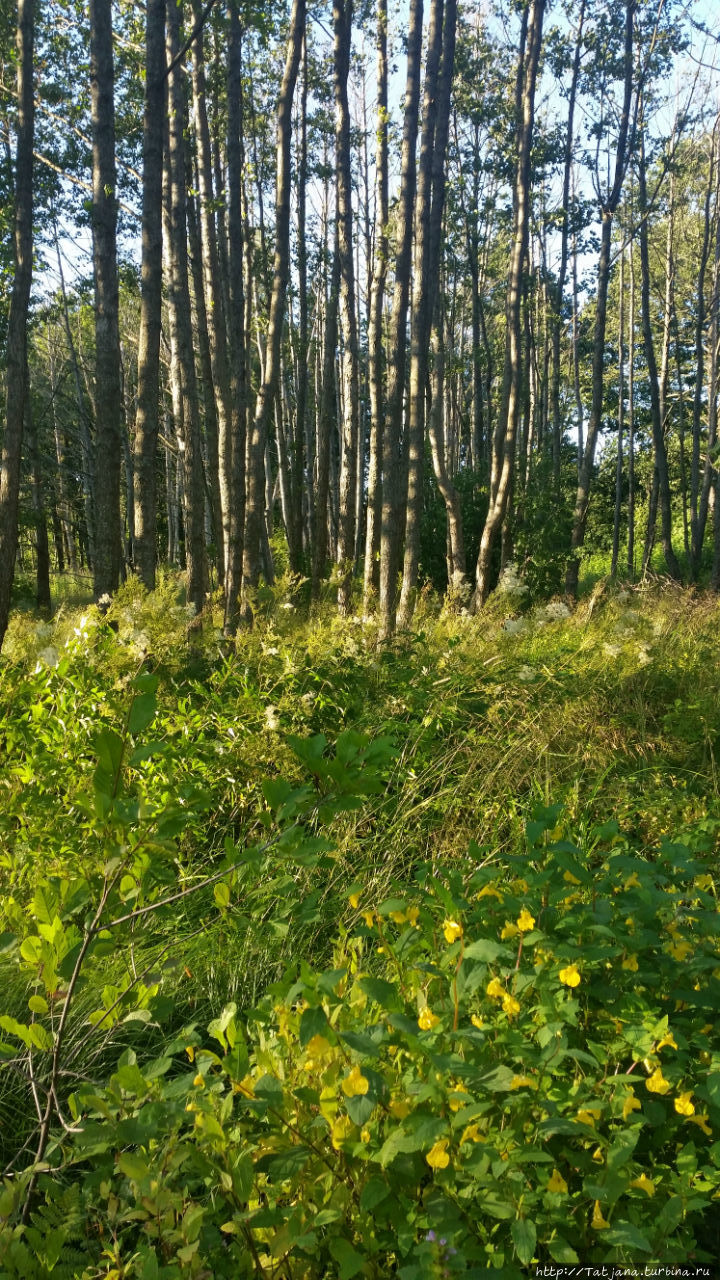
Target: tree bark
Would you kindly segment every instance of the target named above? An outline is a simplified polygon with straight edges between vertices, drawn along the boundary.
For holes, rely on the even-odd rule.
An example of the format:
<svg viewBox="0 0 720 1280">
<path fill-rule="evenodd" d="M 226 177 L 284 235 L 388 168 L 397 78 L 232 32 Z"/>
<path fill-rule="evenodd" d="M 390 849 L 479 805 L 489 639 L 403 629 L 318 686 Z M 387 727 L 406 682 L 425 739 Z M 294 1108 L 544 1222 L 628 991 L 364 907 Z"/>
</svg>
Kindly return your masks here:
<svg viewBox="0 0 720 1280">
<path fill-rule="evenodd" d="M 17 141 L 15 173 L 14 237 L 13 241 L 14 271 L 8 323 L 6 354 L 6 414 L 0 461 L 0 649 L 7 630 L 18 540 L 18 513 L 22 442 L 26 399 L 28 394 L 27 359 L 27 324 L 32 274 L 32 257 L 34 110 L 33 65 L 34 33 L 34 0 L 18 0 L 16 44 L 17 56 Z"/>
<path fill-rule="evenodd" d="M 95 392 L 96 420 L 95 459 L 95 555 L 93 586 L 95 599 L 112 594 L 119 585 L 121 549 L 120 505 L 121 441 L 121 394 L 117 252 L 117 212 L 115 144 L 114 77 L 111 0 L 90 0 L 90 36 L 93 157 L 93 198 L 92 221 L 95 301 Z"/>
</svg>

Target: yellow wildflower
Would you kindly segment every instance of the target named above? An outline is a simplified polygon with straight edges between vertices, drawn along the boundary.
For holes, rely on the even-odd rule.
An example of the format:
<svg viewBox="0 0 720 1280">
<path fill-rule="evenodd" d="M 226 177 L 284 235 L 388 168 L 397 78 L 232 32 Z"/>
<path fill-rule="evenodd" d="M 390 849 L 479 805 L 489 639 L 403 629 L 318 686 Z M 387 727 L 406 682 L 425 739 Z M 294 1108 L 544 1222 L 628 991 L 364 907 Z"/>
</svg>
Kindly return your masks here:
<svg viewBox="0 0 720 1280">
<path fill-rule="evenodd" d="M 371 1133 L 368 1127 L 366 1125 L 361 1131 L 360 1137 L 362 1143 L 366 1144 L 370 1142 L 371 1138 Z"/>
<path fill-rule="evenodd" d="M 594 1128 L 596 1120 L 600 1110 L 595 1108 L 590 1109 L 587 1108 L 578 1110 L 576 1117 L 577 1121 Z"/>
<path fill-rule="evenodd" d="M 353 1129 L 353 1123 L 348 1115 L 340 1115 L 334 1122 L 331 1129 L 331 1139 L 332 1145 L 335 1149 L 339 1149 L 340 1145 L 347 1140 Z"/>
<path fill-rule="evenodd" d="M 650 1092 L 664 1094 L 668 1092 L 671 1087 L 669 1082 L 664 1078 L 660 1067 L 658 1067 L 648 1078 L 645 1082 L 646 1087 Z"/>
<path fill-rule="evenodd" d="M 476 1122 L 467 1126 L 464 1130 L 460 1140 L 461 1144 L 468 1142 L 473 1142 L 477 1143 L 485 1141 L 485 1137 L 481 1132 Z"/>
<path fill-rule="evenodd" d="M 553 1169 L 553 1171 L 548 1182 L 546 1189 L 549 1192 L 564 1194 L 568 1194 L 568 1184 L 564 1178 L 557 1169 Z"/>
<path fill-rule="evenodd" d="M 630 1186 L 643 1190 L 649 1197 L 653 1197 L 655 1193 L 655 1187 L 653 1181 L 644 1172 L 641 1175 L 630 1182 Z"/>
<path fill-rule="evenodd" d="M 398 924 L 406 923 L 407 918 L 407 914 L 405 910 L 401 911 L 391 911 L 389 914 L 392 921 Z"/>
<path fill-rule="evenodd" d="M 688 1121 L 697 1125 L 698 1125 L 707 1136 L 712 1136 L 712 1130 L 708 1123 L 708 1117 L 707 1113 L 703 1113 L 699 1114 L 695 1114 L 687 1117 Z"/>
<path fill-rule="evenodd" d="M 628 890 L 632 888 L 637 888 L 641 887 L 636 871 L 634 872 L 625 881 L 623 886 L 624 890 Z"/>
<path fill-rule="evenodd" d="M 501 940 L 503 941 L 511 939 L 518 935 L 518 929 L 516 925 L 509 921 L 506 921 L 504 926 L 500 934 Z"/>
<path fill-rule="evenodd" d="M 349 903 L 352 908 L 357 909 L 360 899 L 360 893 L 351 893 L 348 898 Z"/>
<path fill-rule="evenodd" d="M 631 1088 L 624 1101 L 622 1114 L 623 1120 L 626 1120 L 631 1113 L 635 1110 L 641 1110 L 641 1105 L 635 1096 L 633 1091 Z"/>
<path fill-rule="evenodd" d="M 688 1117 L 692 1117 L 695 1113 L 695 1107 L 691 1101 L 692 1095 L 692 1091 L 688 1091 L 679 1094 L 674 1101 L 674 1108 L 678 1114 Z"/>
<path fill-rule="evenodd" d="M 443 927 L 443 931 L 446 942 L 450 945 L 462 937 L 463 931 L 462 925 L 456 921 L 452 920 L 446 920 Z"/>
<path fill-rule="evenodd" d="M 193 1085 L 198 1088 L 205 1088 L 205 1081 L 204 1076 L 199 1072 L 195 1077 L 193 1081 Z"/>
<path fill-rule="evenodd" d="M 518 878 L 514 883 L 514 888 L 517 893 L 528 893 L 528 884 L 526 878 Z"/>
<path fill-rule="evenodd" d="M 522 932 L 530 932 L 534 927 L 535 923 L 535 919 L 529 911 L 524 906 L 516 921 L 518 929 Z"/>
<path fill-rule="evenodd" d="M 447 1149 L 449 1142 L 448 1138 L 436 1142 L 426 1156 L 426 1160 L 430 1167 L 434 1169 L 444 1169 L 449 1165 L 450 1159 Z"/>
<path fill-rule="evenodd" d="M 326 1038 L 319 1034 L 317 1034 L 311 1038 L 306 1047 L 307 1052 L 310 1058 L 321 1060 L 333 1055 L 333 1047 Z"/>
<path fill-rule="evenodd" d="M 503 902 L 503 894 L 496 889 L 493 885 L 486 885 L 480 890 L 476 896 L 479 899 L 490 896 L 497 898 L 499 902 Z"/>
<path fill-rule="evenodd" d="M 450 1109 L 452 1112 L 457 1112 L 464 1106 L 472 1102 L 472 1100 L 470 1096 L 461 1092 L 455 1092 L 450 1095 L 448 1100 Z"/>
<path fill-rule="evenodd" d="M 581 880 L 568 870 L 565 870 L 563 874 L 563 878 L 566 883 L 577 885 L 581 884 Z"/>
<path fill-rule="evenodd" d="M 471 1024 L 478 1029 L 483 1029 L 484 1025 L 483 1019 L 478 1015 L 474 1013 L 471 1017 Z"/>
<path fill-rule="evenodd" d="M 535 1089 L 539 1088 L 537 1080 L 525 1075 L 514 1075 L 510 1084 L 510 1090 L 515 1090 L 524 1087 Z"/>
<path fill-rule="evenodd" d="M 657 1051 L 667 1046 L 677 1050 L 678 1046 L 671 1032 L 669 1030 L 657 1044 Z"/>
<path fill-rule="evenodd" d="M 712 875 L 706 873 L 701 875 L 696 876 L 694 880 L 694 885 L 701 890 L 707 890 L 713 888 L 713 879 Z"/>
<path fill-rule="evenodd" d="M 509 1018 L 520 1012 L 520 1004 L 511 994 L 505 994 L 502 999 L 502 1008 Z"/>
<path fill-rule="evenodd" d="M 503 985 L 498 978 L 492 978 L 486 988 L 486 994 L 495 998 L 502 999 L 506 993 Z"/>
<path fill-rule="evenodd" d="M 418 1024 L 421 1030 L 431 1030 L 438 1024 L 439 1018 L 433 1014 L 429 1006 L 425 1006 L 420 1013 L 418 1019 Z"/>
<path fill-rule="evenodd" d="M 406 913 L 407 921 L 412 927 L 418 927 L 417 922 L 419 917 L 420 911 L 417 906 L 412 906 L 408 908 Z"/>
<path fill-rule="evenodd" d="M 398 1099 L 390 1102 L 389 1107 L 391 1114 L 398 1119 L 403 1119 L 410 1113 L 410 1105 L 405 1099 Z"/>
<path fill-rule="evenodd" d="M 638 962 L 636 954 L 629 954 L 622 960 L 621 969 L 633 972 L 638 972 Z"/>
<path fill-rule="evenodd" d="M 692 954 L 693 948 L 691 944 L 687 940 L 681 939 L 677 943 L 672 945 L 667 948 L 670 954 L 678 961 L 682 961 L 690 954 Z"/>
<path fill-rule="evenodd" d="M 603 1216 L 600 1206 L 600 1203 L 597 1199 L 594 1203 L 593 1216 L 592 1214 L 591 1227 L 595 1230 L 603 1230 L 609 1228 L 610 1224 Z"/>
<path fill-rule="evenodd" d="M 581 976 L 578 970 L 577 964 L 573 963 L 560 971 L 559 975 L 559 979 L 563 984 L 573 988 L 580 984 Z"/>
<path fill-rule="evenodd" d="M 604 1163 L 604 1156 L 602 1150 L 599 1145 L 592 1154 L 592 1159 L 597 1163 Z"/>
<path fill-rule="evenodd" d="M 185 1051 L 189 1059 L 190 1063 L 194 1063 L 195 1053 L 195 1049 L 191 1044 L 185 1047 Z"/>
<path fill-rule="evenodd" d="M 353 1097 L 367 1094 L 369 1086 L 369 1082 L 367 1078 L 363 1076 L 359 1066 L 356 1064 L 342 1082 L 342 1089 L 347 1097 Z"/>
<path fill-rule="evenodd" d="M 362 913 L 365 925 L 369 928 L 372 928 L 374 924 L 374 912 L 370 910 L 366 910 Z"/>
</svg>

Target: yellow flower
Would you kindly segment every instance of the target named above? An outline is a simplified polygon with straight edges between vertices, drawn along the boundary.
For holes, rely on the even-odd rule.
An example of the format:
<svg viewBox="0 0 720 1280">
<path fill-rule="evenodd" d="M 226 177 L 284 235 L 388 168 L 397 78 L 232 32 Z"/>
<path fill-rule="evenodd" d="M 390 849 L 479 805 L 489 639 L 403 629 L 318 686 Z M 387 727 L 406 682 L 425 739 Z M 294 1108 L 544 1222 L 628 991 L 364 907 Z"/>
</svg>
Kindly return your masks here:
<svg viewBox="0 0 720 1280">
<path fill-rule="evenodd" d="M 592 1154 L 592 1158 L 594 1162 L 600 1163 L 604 1163 L 604 1156 L 602 1150 L 599 1145 Z"/>
<path fill-rule="evenodd" d="M 498 978 L 492 978 L 486 988 L 486 994 L 495 998 L 502 999 L 506 993 L 503 985 Z"/>
<path fill-rule="evenodd" d="M 559 978 L 563 984 L 573 988 L 580 984 L 581 977 L 576 964 L 572 963 L 560 971 Z"/>
<path fill-rule="evenodd" d="M 713 887 L 713 877 L 709 874 L 703 874 L 695 877 L 694 882 L 695 886 L 702 890 L 706 890 Z"/>
<path fill-rule="evenodd" d="M 621 969 L 636 972 L 638 971 L 638 962 L 636 954 L 629 954 L 622 960 Z"/>
<path fill-rule="evenodd" d="M 434 1169 L 444 1169 L 449 1165 L 450 1159 L 447 1149 L 449 1142 L 448 1138 L 436 1142 L 426 1156 L 426 1160 L 430 1167 Z"/>
<path fill-rule="evenodd" d="M 372 928 L 374 924 L 374 912 L 370 910 L 366 910 L 362 913 L 365 925 L 369 928 Z"/>
<path fill-rule="evenodd" d="M 484 897 L 493 896 L 501 902 L 503 901 L 503 895 L 493 885 L 486 885 L 480 890 L 476 896 L 478 900 Z"/>
<path fill-rule="evenodd" d="M 692 1095 L 692 1091 L 688 1091 L 679 1094 L 674 1101 L 674 1107 L 677 1113 L 687 1117 L 692 1117 L 695 1113 L 695 1107 L 691 1101 Z"/>
<path fill-rule="evenodd" d="M 500 936 L 503 941 L 511 939 L 518 935 L 518 929 L 516 925 L 507 920 L 501 932 Z"/>
<path fill-rule="evenodd" d="M 516 892 L 521 893 L 528 893 L 528 884 L 525 878 L 518 878 L 514 883 L 514 887 Z"/>
<path fill-rule="evenodd" d="M 478 1126 L 476 1122 L 467 1126 L 464 1130 L 460 1140 L 461 1145 L 466 1142 L 484 1142 L 485 1138 Z"/>
<path fill-rule="evenodd" d="M 360 1067 L 356 1064 L 342 1082 L 342 1089 L 347 1097 L 353 1097 L 367 1094 L 369 1086 L 369 1082 L 367 1078 L 362 1075 Z"/>
<path fill-rule="evenodd" d="M 622 1114 L 623 1120 L 626 1120 L 631 1113 L 635 1110 L 641 1110 L 641 1105 L 635 1096 L 631 1088 L 624 1101 Z"/>
<path fill-rule="evenodd" d="M 516 921 L 518 929 L 522 932 L 530 932 L 534 927 L 535 923 L 535 919 L 529 911 L 524 906 Z"/>
<path fill-rule="evenodd" d="M 655 1193 L 655 1187 L 652 1179 L 648 1178 L 644 1172 L 640 1176 L 630 1182 L 630 1186 L 643 1190 L 649 1197 L 653 1197 Z"/>
<path fill-rule="evenodd" d="M 568 1194 L 568 1184 L 564 1178 L 557 1169 L 553 1169 L 553 1171 L 548 1182 L 546 1189 L 548 1192 Z"/>
<path fill-rule="evenodd" d="M 525 1075 L 514 1075 L 510 1084 L 510 1090 L 515 1090 L 524 1087 L 526 1087 L 537 1090 L 538 1086 L 538 1082 L 534 1079 Z"/>
<path fill-rule="evenodd" d="M 594 1128 L 595 1126 L 596 1119 L 600 1112 L 600 1108 L 586 1108 L 578 1110 L 576 1118 L 578 1122 L 580 1122 Z"/>
<path fill-rule="evenodd" d="M 683 961 L 693 950 L 693 946 L 686 940 L 682 939 L 677 943 L 671 946 L 667 949 L 673 957 L 679 961 Z"/>
<path fill-rule="evenodd" d="M 447 943 L 451 944 L 461 938 L 463 933 L 463 929 L 461 924 L 453 920 L 446 920 L 443 927 L 443 932 Z"/>
<path fill-rule="evenodd" d="M 392 921 L 398 924 L 406 923 L 407 918 L 407 913 L 404 911 L 391 911 L 389 914 Z"/>
<path fill-rule="evenodd" d="M 645 1082 L 646 1088 L 651 1092 L 661 1094 L 667 1093 L 671 1087 L 668 1081 L 664 1078 L 660 1067 L 658 1067 L 648 1078 Z"/>
<path fill-rule="evenodd" d="M 568 870 L 565 870 L 563 876 L 564 882 L 571 884 L 578 885 L 581 883 L 580 879 L 576 877 L 573 873 Z"/>
<path fill-rule="evenodd" d="M 354 1127 L 350 1117 L 346 1115 L 340 1115 L 334 1122 L 331 1129 L 331 1139 L 332 1145 L 335 1149 L 339 1149 L 340 1145 L 348 1138 Z"/>
<path fill-rule="evenodd" d="M 657 1051 L 667 1046 L 677 1050 L 678 1046 L 671 1032 L 669 1030 L 658 1043 L 657 1046 Z"/>
<path fill-rule="evenodd" d="M 360 893 L 351 893 L 348 898 L 349 903 L 352 908 L 357 909 L 360 899 Z"/>
<path fill-rule="evenodd" d="M 604 1219 L 600 1206 L 600 1203 L 597 1199 L 594 1204 L 591 1226 L 594 1230 L 603 1230 L 609 1228 L 610 1224 L 607 1220 Z"/>
<path fill-rule="evenodd" d="M 406 913 L 407 921 L 411 926 L 416 927 L 420 912 L 419 908 L 416 906 L 412 906 L 408 908 Z"/>
<path fill-rule="evenodd" d="M 474 1013 L 471 1017 L 471 1024 L 478 1029 L 483 1029 L 484 1023 L 482 1017 Z"/>
<path fill-rule="evenodd" d="M 193 1081 L 193 1085 L 198 1088 L 205 1088 L 205 1080 L 202 1074 L 198 1073 L 195 1077 Z"/>
<path fill-rule="evenodd" d="M 398 1119 L 403 1119 L 410 1113 L 410 1105 L 405 1099 L 398 1099 L 390 1102 L 389 1107 L 391 1114 Z"/>
<path fill-rule="evenodd" d="M 455 1092 L 450 1095 L 448 1100 L 450 1109 L 452 1112 L 457 1112 L 464 1106 L 472 1102 L 471 1096 L 460 1092 Z"/>
<path fill-rule="evenodd" d="M 371 1133 L 368 1127 L 366 1125 L 361 1131 L 360 1137 L 362 1143 L 366 1144 L 370 1142 L 371 1138 Z"/>
<path fill-rule="evenodd" d="M 511 994 L 505 994 L 502 999 L 502 1007 L 509 1018 L 520 1012 L 520 1004 Z"/>
<path fill-rule="evenodd" d="M 638 877 L 636 872 L 633 872 L 624 883 L 623 890 L 628 890 L 632 888 L 641 887 Z"/>
<path fill-rule="evenodd" d="M 190 1063 L 194 1063 L 195 1053 L 195 1049 L 191 1044 L 185 1047 L 185 1051 L 189 1059 Z"/>
<path fill-rule="evenodd" d="M 687 1117 L 688 1121 L 697 1125 L 698 1125 L 707 1136 L 712 1136 L 712 1130 L 708 1123 L 708 1116 L 706 1112 L 701 1114 L 696 1114 Z"/>
<path fill-rule="evenodd" d="M 307 1052 L 310 1058 L 315 1059 L 322 1059 L 333 1055 L 333 1047 L 326 1038 L 319 1034 L 317 1034 L 311 1038 L 306 1047 Z"/>
<path fill-rule="evenodd" d="M 425 1006 L 420 1013 L 418 1019 L 418 1024 L 421 1030 L 431 1030 L 438 1024 L 439 1018 L 433 1014 L 429 1006 Z"/>
</svg>

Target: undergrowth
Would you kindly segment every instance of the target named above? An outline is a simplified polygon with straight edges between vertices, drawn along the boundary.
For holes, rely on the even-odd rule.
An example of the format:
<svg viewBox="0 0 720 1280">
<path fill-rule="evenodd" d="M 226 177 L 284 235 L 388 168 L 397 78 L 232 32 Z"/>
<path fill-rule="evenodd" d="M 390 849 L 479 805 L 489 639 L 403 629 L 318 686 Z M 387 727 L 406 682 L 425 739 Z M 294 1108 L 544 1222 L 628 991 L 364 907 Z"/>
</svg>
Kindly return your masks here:
<svg viewBox="0 0 720 1280">
<path fill-rule="evenodd" d="M 428 1276 L 491 1271 L 510 1277 L 534 1261 L 712 1256 L 706 1209 L 719 1185 L 716 994 L 717 699 L 717 600 L 669 590 L 597 592 L 572 615 L 560 602 L 532 609 L 509 590 L 477 619 L 421 601 L 414 634 L 378 651 L 373 622 L 322 611 L 304 618 L 292 578 L 258 602 L 259 624 L 229 646 L 209 609 L 199 634 L 169 577 L 150 598 L 130 582 L 105 613 L 62 608 L 52 623 L 15 614 L 0 666 L 0 852 L 3 894 L 0 1140 L 8 1173 L 0 1206 L 6 1275 L 151 1276 Z"/>
</svg>

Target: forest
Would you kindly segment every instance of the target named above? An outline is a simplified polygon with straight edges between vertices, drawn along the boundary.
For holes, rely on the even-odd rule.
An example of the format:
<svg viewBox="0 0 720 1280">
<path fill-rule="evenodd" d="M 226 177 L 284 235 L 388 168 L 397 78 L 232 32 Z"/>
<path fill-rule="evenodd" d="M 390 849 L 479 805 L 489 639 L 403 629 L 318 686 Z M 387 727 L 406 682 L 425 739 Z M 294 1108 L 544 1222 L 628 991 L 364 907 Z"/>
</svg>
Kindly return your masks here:
<svg viewBox="0 0 720 1280">
<path fill-rule="evenodd" d="M 720 575 L 720 35 L 708 0 L 334 0 L 263 7 L 252 0 L 20 0 L 0 9 L 0 984 L 0 1280 L 354 1280 L 581 1273 L 720 1275 L 719 675 Z"/>
</svg>

